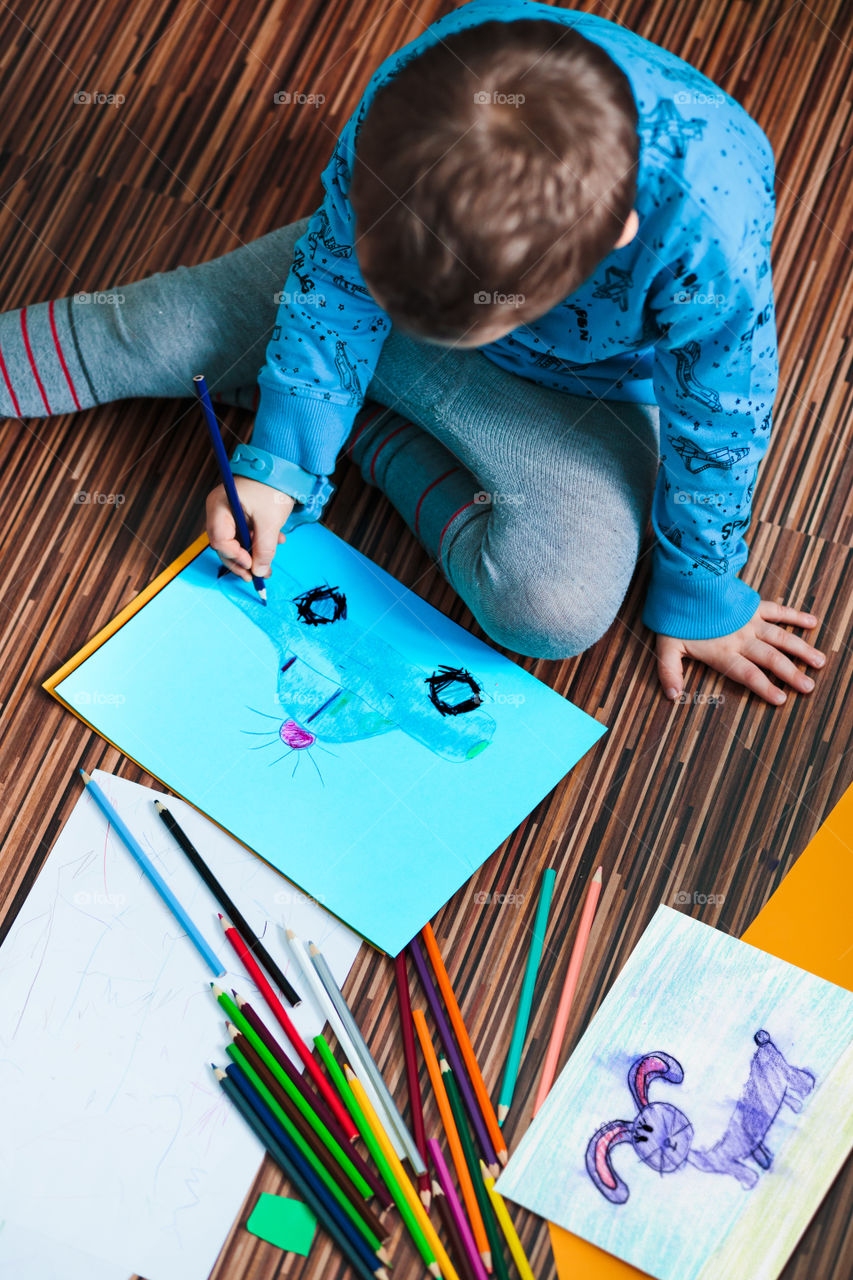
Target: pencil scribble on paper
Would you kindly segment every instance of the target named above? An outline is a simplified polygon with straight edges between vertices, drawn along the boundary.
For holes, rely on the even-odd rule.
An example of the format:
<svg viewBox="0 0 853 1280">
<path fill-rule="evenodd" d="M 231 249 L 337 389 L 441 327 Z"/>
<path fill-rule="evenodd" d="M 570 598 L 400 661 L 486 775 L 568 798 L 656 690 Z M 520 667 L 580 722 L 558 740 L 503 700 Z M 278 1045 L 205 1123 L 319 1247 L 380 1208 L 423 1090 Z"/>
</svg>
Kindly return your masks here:
<svg viewBox="0 0 853 1280">
<path fill-rule="evenodd" d="M 349 616 L 346 592 L 341 587 L 318 583 L 307 588 L 277 566 L 266 609 L 262 609 L 233 579 L 219 579 L 219 586 L 229 600 L 269 637 L 278 651 L 277 697 L 283 714 L 277 717 L 250 707 L 253 712 L 271 722 L 268 728 L 247 729 L 242 732 L 265 739 L 256 749 L 285 746 L 284 756 L 278 754 L 273 764 L 294 753 L 309 752 L 311 748 L 366 739 L 398 729 L 447 761 L 464 762 L 474 758 L 492 742 L 496 722 L 481 709 L 482 689 L 475 677 L 464 669 L 438 665 L 432 673 L 411 662 L 387 642 Z"/>
<path fill-rule="evenodd" d="M 722 1137 L 711 1148 L 691 1150 L 695 1129 L 685 1113 L 669 1102 L 649 1099 L 649 1085 L 658 1080 L 679 1085 L 685 1077 L 680 1063 L 668 1053 L 656 1052 L 635 1060 L 628 1073 L 628 1086 L 638 1111 L 633 1120 L 612 1120 L 601 1126 L 589 1141 L 586 1152 L 586 1169 L 595 1186 L 610 1203 L 623 1204 L 629 1199 L 629 1187 L 613 1166 L 612 1152 L 619 1144 L 630 1143 L 639 1160 L 661 1176 L 674 1172 L 687 1163 L 704 1172 L 734 1176 L 746 1189 L 758 1183 L 759 1172 L 746 1162 L 750 1159 L 763 1170 L 769 1170 L 773 1158 L 765 1140 L 783 1104 L 797 1114 L 816 1083 L 812 1073 L 789 1064 L 764 1029 L 754 1035 L 757 1048 L 752 1057 L 748 1078 Z"/>
</svg>

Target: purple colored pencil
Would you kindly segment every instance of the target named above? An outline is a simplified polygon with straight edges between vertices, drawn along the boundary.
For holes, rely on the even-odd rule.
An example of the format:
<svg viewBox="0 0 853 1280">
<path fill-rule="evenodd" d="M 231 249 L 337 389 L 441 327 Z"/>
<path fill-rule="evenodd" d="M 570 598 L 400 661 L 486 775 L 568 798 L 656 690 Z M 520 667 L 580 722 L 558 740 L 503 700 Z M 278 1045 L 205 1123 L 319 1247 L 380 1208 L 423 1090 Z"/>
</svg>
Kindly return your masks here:
<svg viewBox="0 0 853 1280">
<path fill-rule="evenodd" d="M 438 1182 L 444 1192 L 445 1198 L 456 1223 L 473 1271 L 478 1280 L 490 1280 L 478 1250 L 471 1229 L 437 1139 L 431 1138 L 426 1141 Z"/>
<path fill-rule="evenodd" d="M 408 947 L 445 1049 L 446 1055 L 456 1079 L 490 1172 L 496 1175 L 500 1168 L 497 1156 L 449 1023 L 441 1004 L 441 998 L 433 983 L 428 964 L 418 938 L 413 938 Z"/>
</svg>

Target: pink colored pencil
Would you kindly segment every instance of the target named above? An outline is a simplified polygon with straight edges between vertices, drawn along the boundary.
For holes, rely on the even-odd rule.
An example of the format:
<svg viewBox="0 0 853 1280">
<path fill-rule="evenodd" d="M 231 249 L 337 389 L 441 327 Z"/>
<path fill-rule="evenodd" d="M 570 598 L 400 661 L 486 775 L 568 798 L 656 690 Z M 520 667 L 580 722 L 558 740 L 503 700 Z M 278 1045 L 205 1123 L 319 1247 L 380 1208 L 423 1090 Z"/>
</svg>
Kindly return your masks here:
<svg viewBox="0 0 853 1280">
<path fill-rule="evenodd" d="M 489 1280 L 483 1261 L 477 1249 L 476 1243 L 437 1139 L 429 1138 L 427 1144 L 439 1184 L 442 1189 L 461 1236 L 472 1271 L 478 1280 Z"/>
<path fill-rule="evenodd" d="M 533 1115 L 536 1115 L 552 1086 L 574 996 L 603 882 L 603 868 L 599 866 L 589 885 L 553 1027 L 534 1104 Z"/>
</svg>

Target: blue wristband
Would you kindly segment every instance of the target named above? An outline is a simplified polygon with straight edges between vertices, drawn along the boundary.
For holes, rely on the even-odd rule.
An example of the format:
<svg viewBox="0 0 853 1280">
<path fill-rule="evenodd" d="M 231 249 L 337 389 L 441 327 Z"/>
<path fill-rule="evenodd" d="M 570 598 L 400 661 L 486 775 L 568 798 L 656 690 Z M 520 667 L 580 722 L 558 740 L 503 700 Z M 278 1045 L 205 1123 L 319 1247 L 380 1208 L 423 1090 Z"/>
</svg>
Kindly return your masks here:
<svg viewBox="0 0 853 1280">
<path fill-rule="evenodd" d="M 309 472 L 297 465 L 256 446 L 241 443 L 235 449 L 231 459 L 232 473 L 264 483 L 292 497 L 295 503 L 293 511 L 283 526 L 285 531 L 292 529 L 303 523 L 317 521 L 322 515 L 325 505 L 334 492 L 335 487 L 326 476 L 319 476 Z"/>
</svg>

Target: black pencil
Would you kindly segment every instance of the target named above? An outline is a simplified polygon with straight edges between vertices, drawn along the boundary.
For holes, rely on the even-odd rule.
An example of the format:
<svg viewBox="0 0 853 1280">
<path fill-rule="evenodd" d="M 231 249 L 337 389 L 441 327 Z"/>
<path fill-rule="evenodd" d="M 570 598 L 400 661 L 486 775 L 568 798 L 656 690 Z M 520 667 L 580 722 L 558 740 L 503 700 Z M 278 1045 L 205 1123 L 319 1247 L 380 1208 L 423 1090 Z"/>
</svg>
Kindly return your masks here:
<svg viewBox="0 0 853 1280">
<path fill-rule="evenodd" d="M 236 925 L 247 947 L 266 970 L 290 1005 L 295 1006 L 301 1004 L 301 998 L 263 946 L 243 916 L 205 862 L 198 851 L 170 812 L 160 801 L 156 799 L 155 806 L 159 815 L 177 843 L 232 922 Z"/>
</svg>

